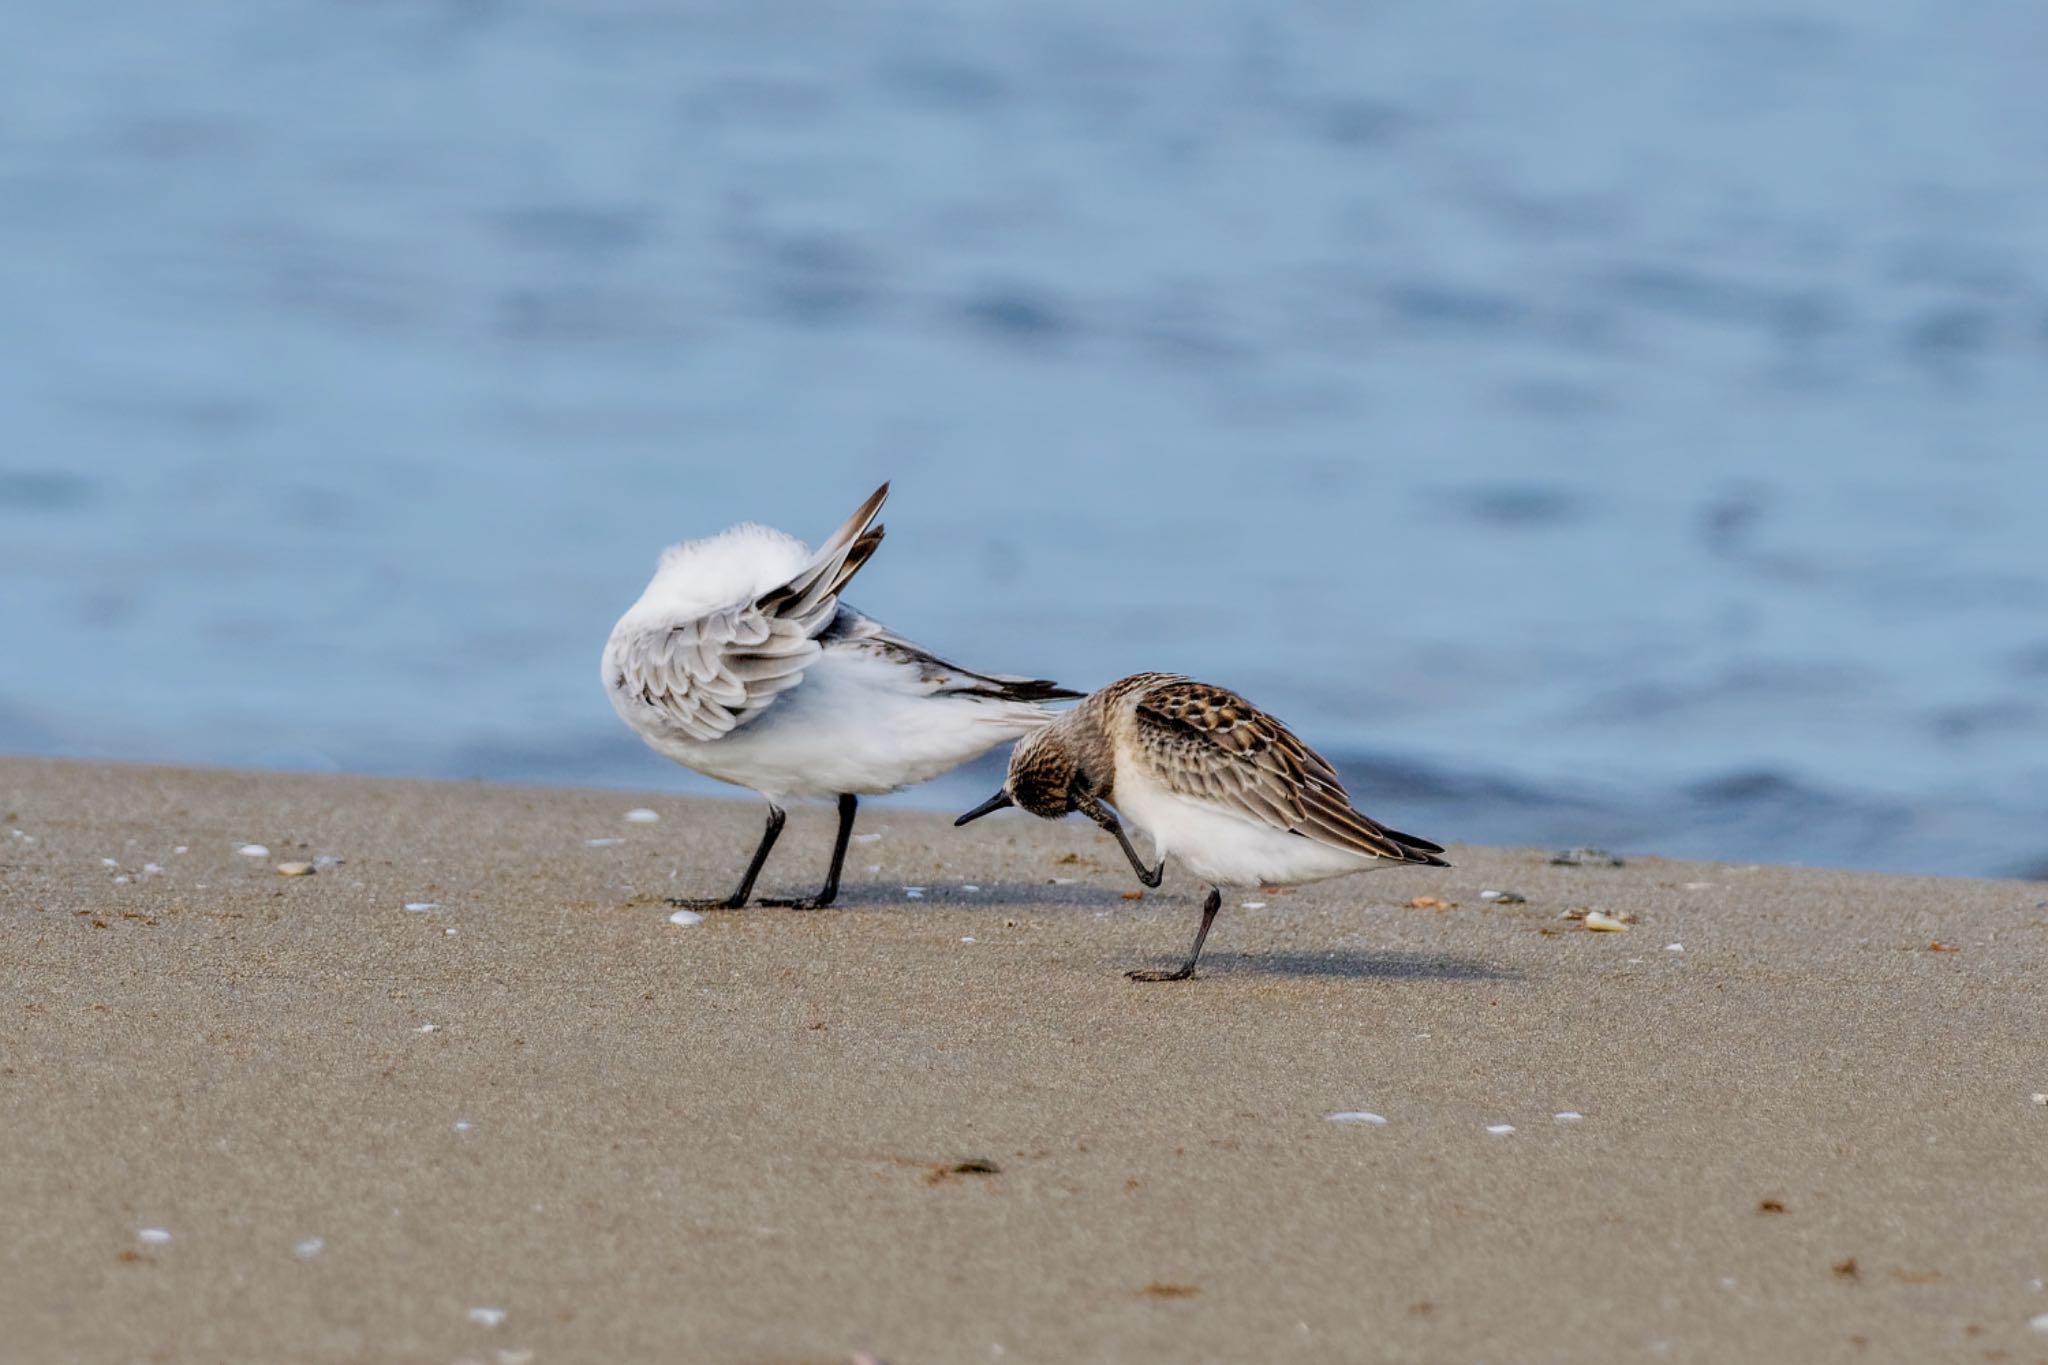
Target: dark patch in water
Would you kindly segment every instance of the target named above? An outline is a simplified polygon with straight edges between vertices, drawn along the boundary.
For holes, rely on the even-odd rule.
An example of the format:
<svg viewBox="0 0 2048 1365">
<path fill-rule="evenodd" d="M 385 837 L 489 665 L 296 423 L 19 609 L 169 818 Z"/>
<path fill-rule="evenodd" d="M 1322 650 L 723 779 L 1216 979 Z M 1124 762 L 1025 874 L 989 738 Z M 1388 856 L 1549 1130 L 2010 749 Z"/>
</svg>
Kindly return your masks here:
<svg viewBox="0 0 2048 1365">
<path fill-rule="evenodd" d="M 2024 679 L 2048 678 L 2048 640 L 2042 640 L 2011 655 L 2006 668 L 2013 676 Z"/>
<path fill-rule="evenodd" d="M 1802 785 L 1781 774 L 1767 770 L 1751 770 L 1724 775 L 1690 785 L 1686 790 L 1691 800 L 1712 805 L 1752 805 L 1762 802 L 1793 802 L 1806 799 L 1809 793 Z"/>
<path fill-rule="evenodd" d="M 1751 325 L 1767 329 L 1786 342 L 1809 342 L 1841 328 L 1844 310 L 1830 295 L 1811 290 L 1780 290 L 1682 267 L 1659 265 L 1634 265 L 1612 271 L 1600 282 L 1603 290 L 1630 304 L 1696 320 Z"/>
<path fill-rule="evenodd" d="M 1502 528 L 1527 529 L 1562 525 L 1582 518 L 1586 511 L 1585 501 L 1572 490 L 1552 485 L 1529 483 L 1508 483 L 1467 491 L 1461 498 L 1468 515 L 1477 520 Z"/>
<path fill-rule="evenodd" d="M 1312 125 L 1324 140 L 1332 144 L 1356 150 L 1385 147 L 1410 129 L 1414 121 L 1410 115 L 1390 103 L 1367 99 L 1346 98 L 1333 100 L 1314 109 L 1311 115 Z"/>
<path fill-rule="evenodd" d="M 770 309 L 782 317 L 805 324 L 840 323 L 871 313 L 879 298 L 875 283 L 881 271 L 870 254 L 854 242 L 832 235 L 817 234 L 790 238 L 768 244 L 761 258 L 767 274 L 764 285 Z"/>
<path fill-rule="evenodd" d="M 40 470 L 0 471 L 0 508 L 39 511 L 66 511 L 84 507 L 97 498 L 98 488 L 92 481 L 82 476 L 60 471 Z"/>
<path fill-rule="evenodd" d="M 1014 344 L 1045 346 L 1064 341 L 1075 328 L 1072 322 L 1055 303 L 1040 292 L 1025 286 L 997 286 L 984 290 L 960 304 L 960 315 L 968 325 L 997 339 Z"/>
<path fill-rule="evenodd" d="M 1010 93 L 1008 84 L 995 72 L 975 65 L 942 58 L 918 57 L 889 62 L 881 71 L 884 82 L 899 93 L 916 102 L 935 107 L 963 111 L 981 111 L 1005 101 Z"/>
<path fill-rule="evenodd" d="M 518 245 L 588 257 L 610 257 L 627 253 L 645 244 L 651 234 L 651 216 L 646 210 L 634 208 L 597 208 L 580 206 L 539 204 L 518 208 L 499 215 L 497 221 L 505 234 Z"/>
<path fill-rule="evenodd" d="M 1519 300 L 1497 292 L 1435 284 L 1406 283 L 1387 287 L 1382 296 L 1390 312 L 1401 322 L 1440 329 L 1477 330 L 1498 330 L 1519 324 L 1527 310 Z"/>
<path fill-rule="evenodd" d="M 1976 359 L 1991 346 L 1996 330 L 1996 317 L 1991 310 L 1977 305 L 1957 304 L 1927 310 L 1910 321 L 1904 331 L 1903 344 L 1908 355 L 1924 367 L 1948 376 L 1963 364 Z"/>
<path fill-rule="evenodd" d="M 1947 708 L 1934 713 L 1928 720 L 1929 731 L 1937 738 L 1947 743 L 1961 743 L 1983 736 L 2001 734 L 2016 735 L 2039 729 L 2042 723 L 2042 709 L 2031 700 L 2012 699 Z"/>
<path fill-rule="evenodd" d="M 1736 488 L 1721 494 L 1698 513 L 1698 531 L 1701 541 L 1711 552 L 1721 555 L 1734 555 L 1747 548 L 1751 533 L 1764 516 L 1769 495 L 1762 488 Z"/>
</svg>

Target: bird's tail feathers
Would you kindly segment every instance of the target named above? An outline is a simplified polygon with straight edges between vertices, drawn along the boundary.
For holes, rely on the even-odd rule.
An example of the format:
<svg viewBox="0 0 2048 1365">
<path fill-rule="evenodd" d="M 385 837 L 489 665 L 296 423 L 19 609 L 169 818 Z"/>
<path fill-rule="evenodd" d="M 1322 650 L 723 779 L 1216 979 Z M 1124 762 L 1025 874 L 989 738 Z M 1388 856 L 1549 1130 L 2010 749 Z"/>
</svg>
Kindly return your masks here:
<svg viewBox="0 0 2048 1365">
<path fill-rule="evenodd" d="M 885 528 L 871 524 L 888 496 L 889 485 L 884 482 L 818 550 L 804 568 L 785 583 L 757 598 L 757 606 L 768 615 L 803 618 L 839 592 L 881 545 Z"/>
</svg>

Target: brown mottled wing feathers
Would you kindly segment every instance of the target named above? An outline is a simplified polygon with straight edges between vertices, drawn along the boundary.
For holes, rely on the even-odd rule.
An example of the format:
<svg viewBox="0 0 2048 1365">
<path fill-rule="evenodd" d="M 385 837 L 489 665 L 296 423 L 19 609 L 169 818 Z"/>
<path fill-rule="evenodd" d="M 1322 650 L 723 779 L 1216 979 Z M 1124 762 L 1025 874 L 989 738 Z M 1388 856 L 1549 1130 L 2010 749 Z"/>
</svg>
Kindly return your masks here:
<svg viewBox="0 0 2048 1365">
<path fill-rule="evenodd" d="M 1136 700 L 1135 713 L 1137 738 L 1154 775 L 1172 792 L 1228 806 L 1274 827 L 1368 855 L 1399 861 L 1421 860 L 1374 821 L 1354 809 L 1333 768 L 1276 719 L 1226 689 L 1190 680 L 1173 680 L 1150 687 Z M 1417 853 L 1433 847 L 1416 840 Z"/>
</svg>

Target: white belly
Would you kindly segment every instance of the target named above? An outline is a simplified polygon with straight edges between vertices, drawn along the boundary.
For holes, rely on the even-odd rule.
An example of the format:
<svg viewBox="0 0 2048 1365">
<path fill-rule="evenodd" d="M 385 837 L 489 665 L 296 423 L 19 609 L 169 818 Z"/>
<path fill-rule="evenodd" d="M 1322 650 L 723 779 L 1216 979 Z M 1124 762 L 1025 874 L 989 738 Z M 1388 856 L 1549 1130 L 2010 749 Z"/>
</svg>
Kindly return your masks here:
<svg viewBox="0 0 2048 1365">
<path fill-rule="evenodd" d="M 829 651 L 807 670 L 803 682 L 780 696 L 757 718 L 714 741 L 698 741 L 633 725 L 655 750 L 691 769 L 775 799 L 883 794 L 928 780 L 1050 721 L 1050 714 L 1028 704 L 922 694 L 906 689 L 903 674 L 884 661 L 838 655 Z"/>
<path fill-rule="evenodd" d="M 1328 845 L 1211 804 L 1175 794 L 1120 764 L 1115 781 L 1115 805 L 1130 823 L 1147 833 L 1157 853 L 1175 858 L 1192 876 L 1220 885 L 1298 884 L 1336 877 L 1382 865 L 1381 859 Z"/>
</svg>

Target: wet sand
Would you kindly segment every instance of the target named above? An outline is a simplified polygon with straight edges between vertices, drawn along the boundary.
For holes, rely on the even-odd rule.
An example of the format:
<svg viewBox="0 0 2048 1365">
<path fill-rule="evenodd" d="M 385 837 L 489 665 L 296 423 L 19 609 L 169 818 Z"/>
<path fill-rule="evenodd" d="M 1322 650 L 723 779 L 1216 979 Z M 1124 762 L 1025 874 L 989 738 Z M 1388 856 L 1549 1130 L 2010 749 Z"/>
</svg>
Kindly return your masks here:
<svg viewBox="0 0 2048 1365">
<path fill-rule="evenodd" d="M 677 927 L 660 897 L 726 891 L 758 832 L 759 806 L 617 793 L 0 760 L 0 1201 L 5 1358 L 25 1361 L 846 1362 L 862 1351 L 899 1365 L 965 1361 L 2048 1361 L 2048 1103 L 2048 886 L 1631 859 L 1623 868 L 1549 866 L 1544 852 L 1452 846 L 1453 870 L 1393 870 L 1284 894 L 1231 895 L 1195 983 L 1137 986 L 1122 971 L 1177 962 L 1193 933 L 1200 890 L 1176 874 L 1142 899 L 1106 836 L 1010 813 L 955 832 L 940 816 L 871 804 L 835 910 L 723 912 Z M 794 811 L 763 889 L 802 892 L 823 873 L 830 812 Z M 1574 905 L 1635 917 L 1629 932 L 1596 934 L 1561 916 Z M 341 859 L 292 879 L 276 863 Z"/>
</svg>

